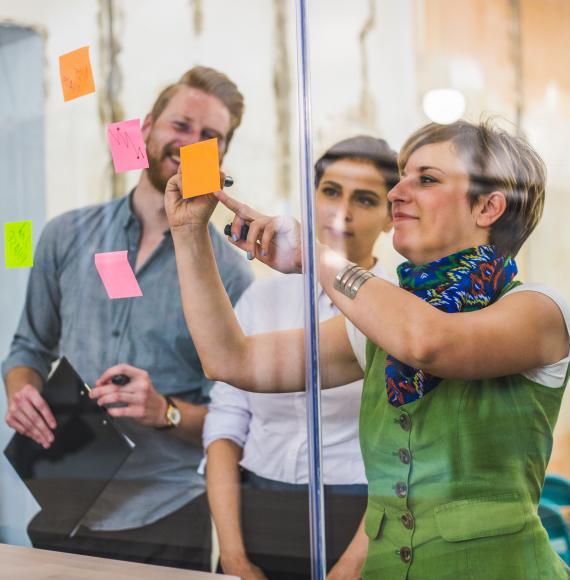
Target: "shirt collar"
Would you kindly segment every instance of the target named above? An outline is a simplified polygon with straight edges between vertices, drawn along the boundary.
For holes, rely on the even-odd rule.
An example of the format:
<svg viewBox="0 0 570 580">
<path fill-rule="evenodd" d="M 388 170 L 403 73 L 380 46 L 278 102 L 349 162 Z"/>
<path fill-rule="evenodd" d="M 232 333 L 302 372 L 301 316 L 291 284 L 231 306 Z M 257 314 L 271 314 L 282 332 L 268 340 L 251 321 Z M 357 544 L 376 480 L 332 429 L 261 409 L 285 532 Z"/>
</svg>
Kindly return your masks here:
<svg viewBox="0 0 570 580">
<path fill-rule="evenodd" d="M 119 210 L 119 214 L 120 222 L 125 229 L 127 229 L 134 223 L 138 223 L 140 226 L 140 221 L 133 211 L 132 204 L 134 191 L 134 187 L 121 201 L 121 205 Z"/>
<path fill-rule="evenodd" d="M 133 199 L 135 188 L 133 188 L 121 201 L 121 205 L 119 210 L 120 222 L 125 229 L 129 229 L 130 225 L 136 224 L 140 227 L 142 227 L 141 221 L 135 213 L 133 209 Z M 162 234 L 166 237 L 171 237 L 171 232 L 168 227 Z"/>
</svg>

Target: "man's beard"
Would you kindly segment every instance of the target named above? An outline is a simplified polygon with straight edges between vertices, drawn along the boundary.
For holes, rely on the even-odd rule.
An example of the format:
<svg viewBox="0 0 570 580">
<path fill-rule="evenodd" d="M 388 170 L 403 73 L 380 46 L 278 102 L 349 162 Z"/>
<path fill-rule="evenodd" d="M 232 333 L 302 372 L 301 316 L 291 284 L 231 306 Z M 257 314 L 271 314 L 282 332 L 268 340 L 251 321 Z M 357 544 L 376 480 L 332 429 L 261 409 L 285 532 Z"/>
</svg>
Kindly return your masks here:
<svg viewBox="0 0 570 580">
<path fill-rule="evenodd" d="M 162 193 L 164 193 L 168 181 L 176 172 L 176 170 L 168 171 L 164 169 L 164 164 L 168 157 L 172 155 L 179 156 L 179 149 L 173 147 L 169 144 L 165 145 L 157 154 L 154 153 L 151 143 L 150 135 L 147 144 L 147 155 L 149 166 L 147 169 L 147 174 L 151 183 L 156 189 Z"/>
</svg>

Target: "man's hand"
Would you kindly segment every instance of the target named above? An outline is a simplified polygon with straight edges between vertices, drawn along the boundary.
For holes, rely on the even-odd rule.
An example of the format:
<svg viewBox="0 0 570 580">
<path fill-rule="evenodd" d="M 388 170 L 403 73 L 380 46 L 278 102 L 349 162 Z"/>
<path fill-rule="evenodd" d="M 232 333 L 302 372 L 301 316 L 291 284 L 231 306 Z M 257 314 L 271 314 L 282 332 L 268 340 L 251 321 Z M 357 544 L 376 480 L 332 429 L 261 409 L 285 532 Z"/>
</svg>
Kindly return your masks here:
<svg viewBox="0 0 570 580">
<path fill-rule="evenodd" d="M 120 406 L 107 408 L 108 413 L 114 417 L 130 417 L 143 425 L 151 427 L 161 427 L 167 424 L 166 417 L 167 403 L 165 398 L 157 392 L 148 373 L 144 370 L 124 364 L 120 364 L 107 369 L 96 382 L 95 386 L 90 393 L 90 397 L 97 400 L 98 405 L 104 405 L 123 404 Z M 120 386 L 112 383 L 112 378 L 119 374 L 127 376 L 130 380 L 126 385 Z"/>
<path fill-rule="evenodd" d="M 300 273 L 302 269 L 301 236 L 299 221 L 289 216 L 266 216 L 220 191 L 214 194 L 220 202 L 236 214 L 232 224 L 232 241 L 236 247 L 248 252 L 249 259 L 255 258 L 274 269 L 284 273 Z M 241 240 L 240 235 L 242 228 L 246 224 L 250 227 L 246 240 Z"/>
<path fill-rule="evenodd" d="M 12 395 L 8 403 L 8 409 L 5 419 L 7 424 L 21 434 L 31 438 L 46 449 L 50 447 L 54 439 L 53 431 L 57 425 L 54 417 L 46 402 L 36 388 L 30 384 L 25 384 Z"/>
<path fill-rule="evenodd" d="M 227 557 L 222 554 L 220 558 L 220 561 L 222 569 L 225 574 L 238 576 L 243 580 L 267 580 L 267 577 L 260 568 L 256 566 L 245 556 L 237 558 L 231 558 Z"/>
</svg>

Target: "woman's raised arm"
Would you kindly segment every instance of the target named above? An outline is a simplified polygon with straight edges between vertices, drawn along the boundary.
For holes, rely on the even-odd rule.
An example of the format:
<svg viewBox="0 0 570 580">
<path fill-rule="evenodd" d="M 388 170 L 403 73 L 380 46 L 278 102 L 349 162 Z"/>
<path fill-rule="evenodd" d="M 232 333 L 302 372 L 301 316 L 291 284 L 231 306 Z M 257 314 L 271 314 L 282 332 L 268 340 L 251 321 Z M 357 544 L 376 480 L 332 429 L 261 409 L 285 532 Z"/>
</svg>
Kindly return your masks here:
<svg viewBox="0 0 570 580">
<path fill-rule="evenodd" d="M 245 336 L 236 318 L 218 272 L 207 226 L 218 199 L 212 194 L 185 200 L 180 194 L 180 174 L 169 180 L 165 194 L 165 206 L 174 242 L 184 315 L 205 372 L 209 378 L 226 382 L 238 387 L 257 392 L 289 392 L 305 390 L 304 334 L 303 329 Z M 323 372 L 322 381 L 324 388 L 348 383 L 362 377 L 362 372 L 351 349 L 342 317 L 325 322 L 321 328 L 321 361 Z"/>
<path fill-rule="evenodd" d="M 562 313 L 556 304 L 547 296 L 534 292 L 521 292 L 498 301 L 484 309 L 472 312 L 448 313 L 438 309 L 411 293 L 379 278 L 370 279 L 360 289 L 355 299 L 351 299 L 334 288 L 335 276 L 350 262 L 324 245 L 319 245 L 319 278 L 322 286 L 338 308 L 363 334 L 397 359 L 414 368 L 421 369 L 442 378 L 459 378 L 474 379 L 515 374 L 556 362 L 568 355 L 568 335 Z M 263 216 L 221 192 L 217 197 L 237 215 L 233 225 L 239 228 L 246 222 L 250 225 L 247 240 L 236 240 L 235 245 L 275 269 L 286 272 L 300 270 L 300 251 L 299 226 L 293 218 Z"/>
</svg>

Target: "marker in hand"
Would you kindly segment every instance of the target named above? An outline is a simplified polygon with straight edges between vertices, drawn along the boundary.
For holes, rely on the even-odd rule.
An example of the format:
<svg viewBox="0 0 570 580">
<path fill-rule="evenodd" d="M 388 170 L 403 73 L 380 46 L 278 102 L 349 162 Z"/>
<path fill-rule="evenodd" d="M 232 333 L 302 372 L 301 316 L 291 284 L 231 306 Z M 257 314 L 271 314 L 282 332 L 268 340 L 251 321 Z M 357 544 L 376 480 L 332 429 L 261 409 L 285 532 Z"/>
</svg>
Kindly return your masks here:
<svg viewBox="0 0 570 580">
<path fill-rule="evenodd" d="M 241 229 L 240 234 L 240 239 L 242 240 L 246 240 L 248 235 L 249 230 L 249 226 L 248 224 L 244 224 Z M 231 224 L 227 224 L 224 228 L 224 234 L 229 237 L 232 237 Z"/>
<path fill-rule="evenodd" d="M 123 386 L 129 383 L 130 382 L 130 378 L 126 375 L 122 374 L 117 374 L 112 377 L 111 380 L 112 383 L 119 386 Z"/>
</svg>

